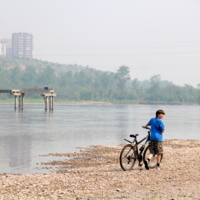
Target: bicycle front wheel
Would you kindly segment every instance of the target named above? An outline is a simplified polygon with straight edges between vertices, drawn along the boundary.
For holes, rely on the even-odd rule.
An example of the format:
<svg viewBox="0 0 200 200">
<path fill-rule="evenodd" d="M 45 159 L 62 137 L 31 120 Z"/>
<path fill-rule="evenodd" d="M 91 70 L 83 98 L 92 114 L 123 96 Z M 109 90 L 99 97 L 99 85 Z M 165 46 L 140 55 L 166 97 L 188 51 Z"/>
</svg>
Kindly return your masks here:
<svg viewBox="0 0 200 200">
<path fill-rule="evenodd" d="M 130 144 L 129 144 L 125 146 L 124 147 L 121 152 L 120 155 L 120 164 L 121 168 L 125 171 L 130 170 L 132 169 L 136 161 L 136 152 L 134 150 L 134 146 L 133 146 Z"/>
<path fill-rule="evenodd" d="M 157 165 L 157 155 L 150 154 L 150 151 L 149 146 L 147 146 L 144 152 L 143 157 L 143 161 L 148 160 L 146 159 L 150 159 L 150 162 L 148 164 L 149 168 L 155 168 Z M 163 154 L 161 154 L 161 158 L 160 162 L 161 162 L 163 158 Z"/>
</svg>

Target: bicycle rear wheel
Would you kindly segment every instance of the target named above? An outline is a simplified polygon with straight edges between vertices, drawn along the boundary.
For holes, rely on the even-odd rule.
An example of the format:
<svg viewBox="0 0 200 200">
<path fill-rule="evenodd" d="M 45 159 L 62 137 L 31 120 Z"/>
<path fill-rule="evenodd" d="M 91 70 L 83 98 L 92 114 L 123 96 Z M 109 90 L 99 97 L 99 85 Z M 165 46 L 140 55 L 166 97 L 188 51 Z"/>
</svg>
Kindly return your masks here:
<svg viewBox="0 0 200 200">
<path fill-rule="evenodd" d="M 135 149 L 133 145 L 129 144 L 125 146 L 124 147 L 121 152 L 120 155 L 120 164 L 121 168 L 125 171 L 130 170 L 132 169 L 135 163 L 137 158 L 136 157 L 137 154 L 136 153 L 134 150 Z"/>
<path fill-rule="evenodd" d="M 150 158 L 150 162 L 148 164 L 149 168 L 155 168 L 157 165 L 157 155 L 150 156 L 150 151 L 149 146 L 147 146 L 144 152 L 143 157 L 143 161 L 148 160 L 146 159 Z M 161 154 L 161 162 L 163 158 L 163 154 Z"/>
</svg>

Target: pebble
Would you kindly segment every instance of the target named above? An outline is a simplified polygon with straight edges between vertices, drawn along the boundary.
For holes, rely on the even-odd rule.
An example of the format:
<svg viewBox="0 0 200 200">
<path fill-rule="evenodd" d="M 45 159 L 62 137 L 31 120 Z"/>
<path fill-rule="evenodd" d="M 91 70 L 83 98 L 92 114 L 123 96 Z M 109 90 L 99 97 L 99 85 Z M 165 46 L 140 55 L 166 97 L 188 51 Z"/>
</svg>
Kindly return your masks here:
<svg viewBox="0 0 200 200">
<path fill-rule="evenodd" d="M 110 146 L 93 146 L 88 148 L 84 148 L 75 154 L 65 153 L 67 154 L 48 154 L 52 156 L 59 156 L 63 157 L 63 161 L 58 162 L 52 161 L 42 164 L 49 169 L 54 168 L 54 173 L 46 174 L 32 174 L 28 175 L 14 174 L 0 174 L 0 199 L 12 200 L 13 199 L 23 199 L 27 200 L 38 199 L 88 199 L 112 199 L 131 199 L 135 200 L 148 199 L 176 200 L 183 199 L 188 200 L 199 199 L 200 195 L 199 189 L 200 177 L 199 163 L 200 157 L 200 141 L 195 141 L 169 140 L 165 142 L 164 151 L 165 151 L 164 158 L 161 164 L 162 170 L 157 171 L 156 169 L 144 170 L 140 171 L 137 162 L 132 171 L 121 171 L 119 163 L 119 155 L 123 145 L 114 147 Z M 69 158 L 66 161 L 65 155 Z"/>
</svg>

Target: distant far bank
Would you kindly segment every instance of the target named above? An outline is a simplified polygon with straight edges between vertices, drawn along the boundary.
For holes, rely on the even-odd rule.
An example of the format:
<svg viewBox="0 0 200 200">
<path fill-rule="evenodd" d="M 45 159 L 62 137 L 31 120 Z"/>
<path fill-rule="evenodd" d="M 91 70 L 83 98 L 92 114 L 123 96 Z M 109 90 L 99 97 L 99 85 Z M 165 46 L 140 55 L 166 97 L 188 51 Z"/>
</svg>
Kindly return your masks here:
<svg viewBox="0 0 200 200">
<path fill-rule="evenodd" d="M 71 104 L 84 105 L 190 105 L 199 106 L 200 104 L 200 103 L 194 102 L 169 102 L 147 102 L 143 101 L 143 102 L 128 101 L 86 101 L 62 100 L 55 100 L 54 104 L 66 104 L 73 105 Z M 44 102 L 44 100 L 42 99 L 25 99 L 25 104 L 43 104 Z M 10 104 L 14 103 L 14 100 L 12 99 L 8 99 L 4 100 L 0 99 L 0 103 L 2 104 L 3 103 Z"/>
</svg>

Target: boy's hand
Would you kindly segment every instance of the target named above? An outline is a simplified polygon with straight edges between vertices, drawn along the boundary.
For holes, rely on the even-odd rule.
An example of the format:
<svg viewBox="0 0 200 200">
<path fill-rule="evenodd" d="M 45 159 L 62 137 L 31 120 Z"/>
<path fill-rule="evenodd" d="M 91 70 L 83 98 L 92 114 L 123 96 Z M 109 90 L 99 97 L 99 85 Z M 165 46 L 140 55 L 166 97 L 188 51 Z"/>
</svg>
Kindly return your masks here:
<svg viewBox="0 0 200 200">
<path fill-rule="evenodd" d="M 142 126 L 142 128 L 146 128 L 150 125 L 146 124 L 148 125 Z"/>
</svg>

